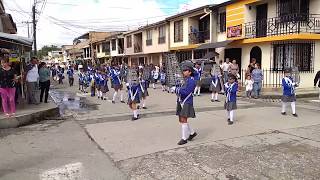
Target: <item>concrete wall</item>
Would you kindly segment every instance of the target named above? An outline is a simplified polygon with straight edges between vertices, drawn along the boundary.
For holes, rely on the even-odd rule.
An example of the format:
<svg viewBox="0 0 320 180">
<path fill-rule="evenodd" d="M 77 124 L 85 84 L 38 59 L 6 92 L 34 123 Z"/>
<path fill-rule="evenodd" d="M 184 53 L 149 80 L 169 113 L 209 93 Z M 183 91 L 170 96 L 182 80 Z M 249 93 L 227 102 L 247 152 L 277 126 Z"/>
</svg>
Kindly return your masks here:
<svg viewBox="0 0 320 180">
<path fill-rule="evenodd" d="M 310 4 L 309 9 L 310 14 L 320 14 L 320 1 L 318 0 L 310 0 Z"/>
<path fill-rule="evenodd" d="M 165 25 L 166 33 L 166 42 L 162 44 L 160 44 L 158 43 L 159 33 L 159 27 L 153 28 L 151 28 L 152 32 L 152 44 L 151 46 L 147 46 L 146 44 L 147 34 L 147 30 L 144 30 L 143 33 L 143 53 L 147 54 L 151 53 L 168 52 L 169 50 L 169 25 Z"/>
</svg>

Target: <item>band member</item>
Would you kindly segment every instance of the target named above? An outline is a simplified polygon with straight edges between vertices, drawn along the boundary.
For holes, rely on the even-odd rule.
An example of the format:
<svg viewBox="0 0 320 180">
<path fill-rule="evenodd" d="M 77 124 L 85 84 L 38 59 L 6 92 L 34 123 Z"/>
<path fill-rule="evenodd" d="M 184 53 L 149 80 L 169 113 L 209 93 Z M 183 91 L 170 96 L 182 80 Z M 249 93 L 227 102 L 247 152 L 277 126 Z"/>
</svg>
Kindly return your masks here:
<svg viewBox="0 0 320 180">
<path fill-rule="evenodd" d="M 122 88 L 123 88 L 122 83 L 120 76 L 120 71 L 119 67 L 114 67 L 110 69 L 110 74 L 114 90 L 115 90 L 112 101 L 113 104 L 115 104 L 115 100 L 117 96 L 118 92 L 120 92 L 120 99 L 121 103 L 125 103 L 123 99 L 123 95 Z"/>
<path fill-rule="evenodd" d="M 194 96 L 196 96 L 196 95 L 200 96 L 201 86 L 201 77 L 202 73 L 201 62 L 196 62 L 194 70 L 194 78 L 196 81 L 196 87 L 194 91 Z"/>
<path fill-rule="evenodd" d="M 181 123 L 182 133 L 182 137 L 180 141 L 179 140 L 178 145 L 182 145 L 187 143 L 187 142 L 192 140 L 197 134 L 191 127 L 188 123 L 188 118 L 195 118 L 195 111 L 193 105 L 193 97 L 192 95 L 196 86 L 196 82 L 193 76 L 192 76 L 194 71 L 192 62 L 184 62 L 182 66 L 183 76 L 185 80 L 185 83 L 180 87 L 173 87 L 170 89 L 176 93 L 178 97 L 176 114 L 179 118 L 179 122 Z"/>
<path fill-rule="evenodd" d="M 295 105 L 296 100 L 295 89 L 297 86 L 296 82 L 294 82 L 292 77 L 291 76 L 291 69 L 285 69 L 285 76 L 282 80 L 283 93 L 282 100 L 282 110 L 281 114 L 284 115 L 286 115 L 286 104 L 290 102 L 291 104 L 292 112 L 293 116 L 298 117 L 298 116 L 296 113 L 296 103 Z"/>
<path fill-rule="evenodd" d="M 229 82 L 225 83 L 225 87 L 226 99 L 224 107 L 227 110 L 228 122 L 229 125 L 232 125 L 234 121 L 234 110 L 238 109 L 237 108 L 237 95 L 238 85 L 236 81 L 236 76 L 232 74 L 229 74 L 228 81 Z"/>
<path fill-rule="evenodd" d="M 70 88 L 72 85 L 73 87 L 74 81 L 74 72 L 73 67 L 69 66 L 68 70 L 67 71 L 69 83 Z"/>
<path fill-rule="evenodd" d="M 92 70 L 89 75 L 90 77 L 90 84 L 91 90 L 90 88 L 91 92 L 91 97 L 94 97 L 95 96 L 96 86 L 95 88 L 96 85 L 95 72 L 96 71 Z"/>
<path fill-rule="evenodd" d="M 162 87 L 162 91 L 166 91 L 167 90 L 166 83 L 166 75 L 165 71 L 162 70 L 160 73 L 160 82 Z"/>
<path fill-rule="evenodd" d="M 78 78 L 79 83 L 78 81 L 79 85 L 79 90 L 82 92 L 84 92 L 84 83 L 85 73 L 84 73 L 82 68 L 81 68 L 78 74 L 79 80 Z"/>
<path fill-rule="evenodd" d="M 221 90 L 220 77 L 219 78 L 218 74 L 213 74 L 212 77 L 210 86 L 210 90 L 212 93 L 211 98 L 211 102 L 219 102 L 218 98 L 218 94 Z"/>
<path fill-rule="evenodd" d="M 155 84 L 156 84 L 159 77 L 159 74 L 158 70 L 154 67 L 155 68 L 151 71 L 152 79 L 152 85 L 153 89 L 156 89 Z"/>
<path fill-rule="evenodd" d="M 139 83 L 140 87 L 140 91 L 139 95 L 142 102 L 142 107 L 143 109 L 147 109 L 146 104 L 147 95 L 148 97 L 149 95 L 147 87 L 147 77 L 149 76 L 144 76 L 144 72 L 143 69 L 141 69 L 139 75 L 140 79 Z"/>
<path fill-rule="evenodd" d="M 108 83 L 108 77 L 106 73 L 102 72 L 101 71 L 98 75 L 98 90 L 97 88 L 98 92 L 98 97 L 102 100 L 106 100 L 108 99 L 106 93 L 109 92 Z"/>
<path fill-rule="evenodd" d="M 140 90 L 141 92 L 139 80 L 138 70 L 135 64 L 133 64 L 132 68 L 129 69 L 126 86 L 127 86 L 128 92 L 128 104 L 133 113 L 132 121 L 133 119 L 133 121 L 138 119 L 139 118 L 139 114 L 137 104 L 141 103 L 140 102 Z"/>
</svg>

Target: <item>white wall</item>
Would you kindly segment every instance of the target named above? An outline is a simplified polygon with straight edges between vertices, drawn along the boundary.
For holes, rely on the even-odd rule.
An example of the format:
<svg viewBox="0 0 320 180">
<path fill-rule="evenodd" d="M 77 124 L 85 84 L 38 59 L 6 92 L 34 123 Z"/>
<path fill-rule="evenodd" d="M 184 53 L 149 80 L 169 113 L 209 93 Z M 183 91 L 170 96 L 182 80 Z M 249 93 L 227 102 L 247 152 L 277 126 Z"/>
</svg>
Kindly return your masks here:
<svg viewBox="0 0 320 180">
<path fill-rule="evenodd" d="M 125 41 L 124 44 L 124 54 L 129 55 L 134 54 L 134 45 L 133 38 L 133 34 L 129 34 L 125 36 L 124 41 Z M 130 48 L 127 48 L 127 36 L 131 36 L 132 42 L 132 44 Z"/>
<path fill-rule="evenodd" d="M 318 0 L 310 0 L 310 5 L 309 10 L 310 14 L 320 14 L 320 1 Z"/>
<path fill-rule="evenodd" d="M 146 44 L 147 34 L 147 30 L 144 30 L 143 33 L 143 53 L 147 54 L 152 53 L 168 52 L 169 48 L 169 40 L 168 42 L 169 36 L 169 25 L 165 25 L 166 33 L 166 42 L 162 44 L 158 44 L 159 32 L 159 27 L 153 28 L 151 28 L 152 32 L 152 44 L 151 46 L 147 46 Z"/>
<path fill-rule="evenodd" d="M 116 49 L 114 50 L 112 50 L 112 40 L 115 40 L 113 39 L 111 40 L 110 41 L 110 55 L 113 56 L 117 56 L 118 54 L 118 41 L 116 38 Z"/>
</svg>

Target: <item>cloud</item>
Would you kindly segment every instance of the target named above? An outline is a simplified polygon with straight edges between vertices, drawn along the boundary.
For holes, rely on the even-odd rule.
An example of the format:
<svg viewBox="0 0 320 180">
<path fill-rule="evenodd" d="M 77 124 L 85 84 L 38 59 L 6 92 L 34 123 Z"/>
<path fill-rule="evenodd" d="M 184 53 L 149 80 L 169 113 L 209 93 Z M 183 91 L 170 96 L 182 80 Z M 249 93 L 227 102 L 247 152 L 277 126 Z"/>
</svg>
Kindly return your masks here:
<svg viewBox="0 0 320 180">
<path fill-rule="evenodd" d="M 168 15 L 160 7 L 161 5 L 155 0 L 116 0 L 118 1 L 110 0 L 54 0 L 56 1 L 49 0 L 43 12 L 37 25 L 38 29 L 37 34 L 38 44 L 40 47 L 47 44 L 55 44 L 59 45 L 66 44 L 71 44 L 74 38 L 88 31 L 107 31 L 126 30 L 136 28 L 143 25 L 164 19 Z M 19 26 L 18 31 L 19 35 L 27 36 L 27 29 L 25 25 L 20 23 L 23 21 L 32 20 L 27 17 L 27 13 L 18 12 L 12 10 L 26 11 L 31 11 L 31 3 L 27 0 L 6 0 L 5 3 L 8 12 L 12 14 L 15 21 Z M 24 7 L 22 10 L 18 9 L 17 5 L 12 1 L 16 1 L 21 8 Z M 37 9 L 40 11 L 42 3 L 40 3 Z"/>
</svg>

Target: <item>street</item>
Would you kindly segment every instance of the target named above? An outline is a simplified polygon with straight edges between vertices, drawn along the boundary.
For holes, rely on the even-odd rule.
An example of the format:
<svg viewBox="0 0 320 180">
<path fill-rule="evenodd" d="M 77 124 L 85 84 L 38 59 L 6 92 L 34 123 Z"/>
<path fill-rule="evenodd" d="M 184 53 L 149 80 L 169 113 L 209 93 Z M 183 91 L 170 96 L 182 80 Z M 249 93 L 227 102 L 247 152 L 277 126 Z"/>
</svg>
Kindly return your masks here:
<svg viewBox="0 0 320 180">
<path fill-rule="evenodd" d="M 76 86 L 70 87 L 66 85 L 55 85 L 50 92 L 54 100 L 59 106 L 62 117 L 54 117 L 33 125 L 0 131 L 0 152 L 1 156 L 0 167 L 0 180 L 21 179 L 25 180 L 81 179 L 99 180 L 110 179 L 317 179 L 320 175 L 318 168 L 320 164 L 320 132 L 320 123 L 319 118 L 320 104 L 312 99 L 299 99 L 297 105 L 298 118 L 292 116 L 289 109 L 287 117 L 280 114 L 280 100 L 251 100 L 239 97 L 235 120 L 235 124 L 231 126 L 227 125 L 226 113 L 223 109 L 224 96 L 220 95 L 221 102 L 210 102 L 210 94 L 206 93 L 194 98 L 197 117 L 189 121 L 199 135 L 194 140 L 181 147 L 176 144 L 180 138 L 180 127 L 175 112 L 176 95 L 162 92 L 160 88 L 154 90 L 150 88 L 150 95 L 147 100 L 147 110 L 140 110 L 141 118 L 136 121 L 131 121 L 131 112 L 127 105 L 119 102 L 112 104 L 110 100 L 105 101 L 79 92 Z M 109 99 L 113 93 L 109 92 Z"/>
</svg>

